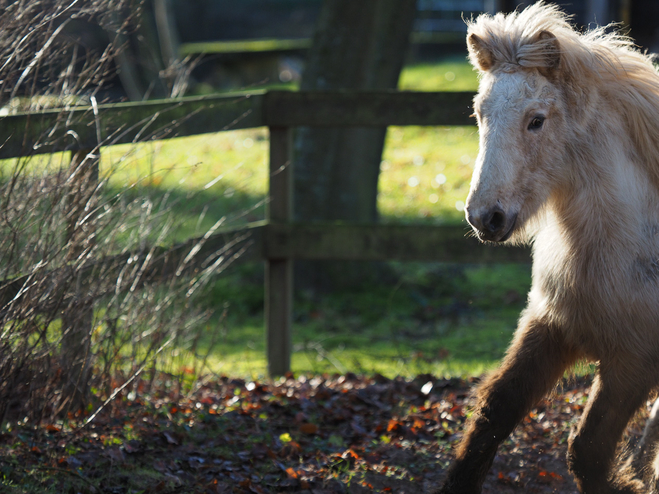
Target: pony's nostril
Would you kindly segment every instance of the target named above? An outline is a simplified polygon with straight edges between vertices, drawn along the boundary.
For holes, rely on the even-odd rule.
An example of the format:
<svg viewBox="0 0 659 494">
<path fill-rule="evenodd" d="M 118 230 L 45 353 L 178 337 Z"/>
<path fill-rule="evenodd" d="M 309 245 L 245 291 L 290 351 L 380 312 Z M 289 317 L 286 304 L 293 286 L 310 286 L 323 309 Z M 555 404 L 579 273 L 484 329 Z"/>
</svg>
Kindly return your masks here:
<svg viewBox="0 0 659 494">
<path fill-rule="evenodd" d="M 499 231 L 504 226 L 505 222 L 505 215 L 500 211 L 495 211 L 491 213 L 491 214 L 488 220 L 485 225 L 488 230 L 493 233 Z"/>
</svg>

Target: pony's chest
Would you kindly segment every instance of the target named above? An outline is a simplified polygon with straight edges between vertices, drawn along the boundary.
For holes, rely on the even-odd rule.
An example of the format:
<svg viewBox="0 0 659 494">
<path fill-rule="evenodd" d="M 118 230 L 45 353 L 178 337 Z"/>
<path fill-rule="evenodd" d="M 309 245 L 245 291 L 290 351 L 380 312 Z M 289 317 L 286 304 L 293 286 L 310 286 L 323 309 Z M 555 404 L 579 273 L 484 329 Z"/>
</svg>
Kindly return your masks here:
<svg viewBox="0 0 659 494">
<path fill-rule="evenodd" d="M 615 347 L 620 350 L 627 345 L 636 346 L 639 341 L 659 340 L 657 324 L 659 320 L 659 260 L 653 261 L 654 257 L 641 254 L 635 248 L 603 248 L 578 251 L 559 241 L 547 241 L 543 244 L 536 242 L 534 249 L 533 284 L 529 297 L 529 309 L 539 317 L 562 329 L 574 343 L 584 348 L 593 356 L 600 356 Z"/>
</svg>

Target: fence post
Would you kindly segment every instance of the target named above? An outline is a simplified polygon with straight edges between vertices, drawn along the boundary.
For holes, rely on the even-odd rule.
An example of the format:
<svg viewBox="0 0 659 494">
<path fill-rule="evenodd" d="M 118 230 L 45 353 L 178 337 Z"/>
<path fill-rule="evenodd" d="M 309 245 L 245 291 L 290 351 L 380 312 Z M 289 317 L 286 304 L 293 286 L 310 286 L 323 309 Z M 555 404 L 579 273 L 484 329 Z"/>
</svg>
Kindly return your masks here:
<svg viewBox="0 0 659 494">
<path fill-rule="evenodd" d="M 89 300 L 89 295 L 81 290 L 81 267 L 84 262 L 80 257 L 87 258 L 95 243 L 93 215 L 89 212 L 95 208 L 99 175 L 100 150 L 82 149 L 72 152 L 69 174 L 74 177 L 67 195 L 67 224 L 66 241 L 68 245 L 66 260 L 72 268 L 74 298 L 68 306 L 63 309 L 62 318 L 61 362 L 64 381 L 64 397 L 70 399 L 71 410 L 83 405 L 87 397 L 90 374 L 90 349 L 93 320 L 93 304 Z"/>
<path fill-rule="evenodd" d="M 290 370 L 291 352 L 292 345 L 291 336 L 293 284 L 293 260 L 289 258 L 267 258 L 265 270 L 265 317 L 268 371 L 271 377 L 283 375 Z M 269 192 L 266 217 L 269 222 L 290 223 L 293 217 L 291 141 L 291 133 L 289 127 L 269 127 L 270 152 L 269 161 Z"/>
</svg>

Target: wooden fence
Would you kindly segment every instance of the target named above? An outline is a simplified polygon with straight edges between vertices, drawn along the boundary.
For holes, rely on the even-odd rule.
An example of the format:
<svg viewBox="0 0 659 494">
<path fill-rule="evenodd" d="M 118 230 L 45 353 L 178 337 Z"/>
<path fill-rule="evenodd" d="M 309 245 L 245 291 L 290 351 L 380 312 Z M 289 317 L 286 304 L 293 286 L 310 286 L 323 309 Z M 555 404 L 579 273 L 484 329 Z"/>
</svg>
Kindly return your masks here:
<svg viewBox="0 0 659 494">
<path fill-rule="evenodd" d="M 290 369 L 293 279 L 292 268 L 295 259 L 442 261 L 468 263 L 493 262 L 530 262 L 529 252 L 525 249 L 486 246 L 467 236 L 467 229 L 462 226 L 319 224 L 297 224 L 293 222 L 291 130 L 298 126 L 330 127 L 408 125 L 474 125 L 470 117 L 473 93 L 463 92 L 440 93 L 383 91 L 379 92 L 338 91 L 328 92 L 298 92 L 271 91 L 264 92 L 137 103 L 127 103 L 4 116 L 0 120 L 0 159 L 70 150 L 79 159 L 81 151 L 98 155 L 102 146 L 155 140 L 246 128 L 269 127 L 270 142 L 268 203 L 265 221 L 220 231 L 204 241 L 199 255 L 230 247 L 245 260 L 264 259 L 266 264 L 265 293 L 265 321 L 268 367 L 270 375 L 282 375 Z M 198 239 L 191 239 L 171 249 L 144 249 L 155 260 L 149 269 L 154 274 L 143 279 L 165 279 L 176 271 L 180 261 L 201 244 Z M 21 276 L 1 284 L 0 308 L 19 295 L 26 280 Z M 118 266 L 127 263 L 127 256 L 118 255 L 114 260 Z M 91 285 L 94 266 L 89 266 L 89 275 L 81 278 Z"/>
</svg>

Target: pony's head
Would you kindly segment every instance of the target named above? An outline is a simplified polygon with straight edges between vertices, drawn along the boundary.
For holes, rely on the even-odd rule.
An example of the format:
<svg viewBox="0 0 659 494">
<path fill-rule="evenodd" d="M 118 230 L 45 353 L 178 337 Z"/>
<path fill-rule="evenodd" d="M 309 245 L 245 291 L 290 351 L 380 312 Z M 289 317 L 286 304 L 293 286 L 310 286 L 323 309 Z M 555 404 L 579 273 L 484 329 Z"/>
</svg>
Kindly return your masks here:
<svg viewBox="0 0 659 494">
<path fill-rule="evenodd" d="M 521 231 L 526 223 L 540 208 L 547 199 L 556 181 L 562 175 L 561 156 L 567 129 L 566 116 L 567 110 L 559 79 L 562 67 L 561 42 L 555 32 L 572 31 L 562 13 L 555 8 L 541 4 L 535 4 L 520 13 L 516 12 L 508 15 L 481 16 L 469 25 L 467 40 L 470 60 L 481 73 L 479 91 L 473 103 L 480 133 L 480 146 L 466 207 L 467 219 L 481 240 L 504 241 Z"/>
</svg>

